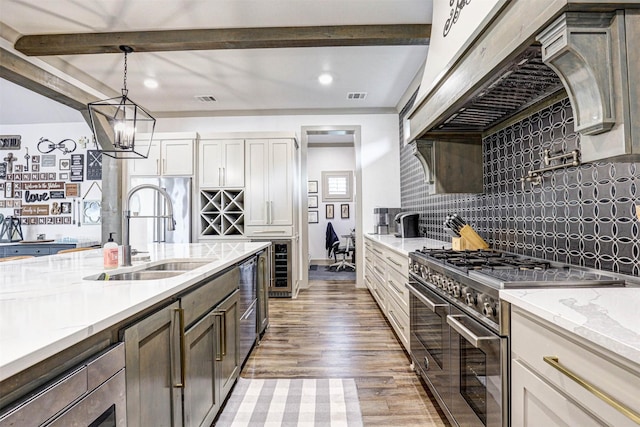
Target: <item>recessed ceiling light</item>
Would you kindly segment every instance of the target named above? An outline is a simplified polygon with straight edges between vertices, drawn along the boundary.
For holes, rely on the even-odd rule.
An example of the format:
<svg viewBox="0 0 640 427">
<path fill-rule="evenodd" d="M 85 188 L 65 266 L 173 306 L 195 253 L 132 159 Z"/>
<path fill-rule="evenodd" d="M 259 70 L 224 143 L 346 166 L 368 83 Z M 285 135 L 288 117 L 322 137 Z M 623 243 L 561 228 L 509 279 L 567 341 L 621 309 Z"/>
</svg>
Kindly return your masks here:
<svg viewBox="0 0 640 427">
<path fill-rule="evenodd" d="M 323 85 L 328 85 L 332 83 L 333 79 L 332 75 L 331 75 L 327 73 L 323 73 L 318 77 L 318 81 Z"/>
<path fill-rule="evenodd" d="M 144 86 L 151 89 L 154 89 L 158 87 L 158 82 L 154 79 L 148 78 L 144 80 Z"/>
</svg>

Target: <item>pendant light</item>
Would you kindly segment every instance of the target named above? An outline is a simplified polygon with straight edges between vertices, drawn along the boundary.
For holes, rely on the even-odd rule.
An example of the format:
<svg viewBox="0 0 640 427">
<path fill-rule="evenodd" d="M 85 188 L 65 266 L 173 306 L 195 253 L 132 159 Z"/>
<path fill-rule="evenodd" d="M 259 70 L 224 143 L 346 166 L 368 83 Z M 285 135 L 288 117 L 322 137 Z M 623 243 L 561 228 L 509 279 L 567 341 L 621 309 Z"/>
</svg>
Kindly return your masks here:
<svg viewBox="0 0 640 427">
<path fill-rule="evenodd" d="M 147 158 L 155 126 L 156 120 L 143 108 L 128 98 L 127 81 L 127 55 L 134 50 L 128 46 L 119 46 L 120 50 L 124 52 L 124 76 L 122 92 L 122 96 L 94 102 L 88 103 L 91 125 L 95 140 L 103 154 L 118 159 L 134 159 Z M 145 136 L 140 137 L 141 133 Z"/>
</svg>

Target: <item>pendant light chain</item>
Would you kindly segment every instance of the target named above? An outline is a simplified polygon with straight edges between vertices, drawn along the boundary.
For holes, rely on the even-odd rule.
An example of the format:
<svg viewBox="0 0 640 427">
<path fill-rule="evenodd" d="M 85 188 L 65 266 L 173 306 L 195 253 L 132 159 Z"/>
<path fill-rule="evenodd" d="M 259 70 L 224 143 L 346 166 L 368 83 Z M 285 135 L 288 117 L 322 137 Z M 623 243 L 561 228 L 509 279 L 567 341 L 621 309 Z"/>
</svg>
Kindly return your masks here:
<svg viewBox="0 0 640 427">
<path fill-rule="evenodd" d="M 125 49 L 124 54 L 124 70 L 123 89 L 123 93 L 126 97 L 127 92 L 128 94 L 127 87 L 127 55 L 128 53 Z"/>
</svg>

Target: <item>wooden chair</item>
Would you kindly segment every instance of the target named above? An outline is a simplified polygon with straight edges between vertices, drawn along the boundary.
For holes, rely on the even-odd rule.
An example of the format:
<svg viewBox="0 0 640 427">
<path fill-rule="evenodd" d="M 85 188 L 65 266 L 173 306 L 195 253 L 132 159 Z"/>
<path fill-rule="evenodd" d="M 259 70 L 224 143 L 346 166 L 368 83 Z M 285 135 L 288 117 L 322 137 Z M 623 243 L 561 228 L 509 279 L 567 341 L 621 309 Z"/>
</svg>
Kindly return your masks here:
<svg viewBox="0 0 640 427">
<path fill-rule="evenodd" d="M 23 255 L 21 256 L 14 256 L 2 258 L 0 258 L 0 262 L 4 262 L 18 260 L 32 258 L 34 258 L 34 256 L 27 255 Z"/>
<path fill-rule="evenodd" d="M 91 247 L 80 247 L 78 248 L 74 248 L 61 250 L 56 253 L 59 254 L 75 252 L 78 252 L 96 249 L 97 248 Z"/>
</svg>

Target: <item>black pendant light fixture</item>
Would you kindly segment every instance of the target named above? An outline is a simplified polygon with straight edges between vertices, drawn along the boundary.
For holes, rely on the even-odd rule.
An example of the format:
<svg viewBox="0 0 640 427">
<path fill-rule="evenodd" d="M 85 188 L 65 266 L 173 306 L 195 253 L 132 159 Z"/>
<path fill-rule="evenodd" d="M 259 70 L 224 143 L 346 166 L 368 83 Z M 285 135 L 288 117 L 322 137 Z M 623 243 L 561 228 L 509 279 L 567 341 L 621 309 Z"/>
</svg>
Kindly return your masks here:
<svg viewBox="0 0 640 427">
<path fill-rule="evenodd" d="M 88 103 L 91 125 L 95 140 L 103 154 L 118 159 L 134 159 L 147 158 L 155 126 L 156 120 L 143 108 L 128 98 L 127 81 L 127 55 L 134 50 L 128 46 L 118 46 L 124 53 L 124 79 L 122 91 L 122 96 L 94 102 Z M 139 136 L 144 133 L 143 139 Z"/>
</svg>

